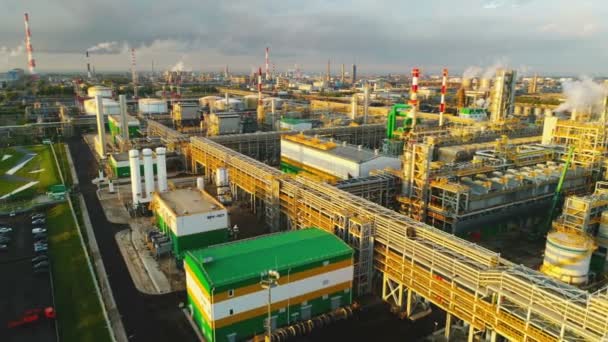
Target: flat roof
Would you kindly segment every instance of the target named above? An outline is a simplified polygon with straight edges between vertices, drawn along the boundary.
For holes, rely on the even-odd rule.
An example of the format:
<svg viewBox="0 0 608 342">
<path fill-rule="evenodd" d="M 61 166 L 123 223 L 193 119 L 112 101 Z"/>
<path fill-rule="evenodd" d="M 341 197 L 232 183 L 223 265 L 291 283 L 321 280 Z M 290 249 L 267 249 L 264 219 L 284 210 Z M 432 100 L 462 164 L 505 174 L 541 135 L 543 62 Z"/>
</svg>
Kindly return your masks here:
<svg viewBox="0 0 608 342">
<path fill-rule="evenodd" d="M 161 193 L 158 194 L 162 201 L 174 211 L 177 216 L 183 216 L 223 209 L 224 207 L 214 198 L 210 195 L 197 189 L 191 189 L 177 189 Z"/>
<path fill-rule="evenodd" d="M 304 229 L 272 234 L 250 239 L 242 240 L 187 252 L 194 262 L 203 272 L 207 277 L 212 287 L 219 287 L 252 278 L 258 278 L 264 273 L 271 269 L 281 272 L 301 266 L 338 257 L 352 257 L 353 250 L 343 241 L 333 234 L 317 228 Z"/>
<path fill-rule="evenodd" d="M 302 140 L 302 136 L 298 137 L 297 135 L 282 136 L 282 140 L 284 140 L 293 143 L 303 145 L 309 148 L 314 149 L 336 156 L 336 157 L 352 161 L 358 163 L 366 162 L 383 156 L 388 157 L 379 153 L 378 155 L 372 150 L 365 148 L 359 149 L 357 146 L 348 144 L 344 145 L 337 142 L 331 142 L 330 140 L 305 136 L 307 138 L 312 142 L 316 138 L 319 142 L 318 146 L 330 144 L 334 144 L 336 147 L 322 148 L 315 148 L 315 143 L 303 143 L 298 140 Z"/>
</svg>

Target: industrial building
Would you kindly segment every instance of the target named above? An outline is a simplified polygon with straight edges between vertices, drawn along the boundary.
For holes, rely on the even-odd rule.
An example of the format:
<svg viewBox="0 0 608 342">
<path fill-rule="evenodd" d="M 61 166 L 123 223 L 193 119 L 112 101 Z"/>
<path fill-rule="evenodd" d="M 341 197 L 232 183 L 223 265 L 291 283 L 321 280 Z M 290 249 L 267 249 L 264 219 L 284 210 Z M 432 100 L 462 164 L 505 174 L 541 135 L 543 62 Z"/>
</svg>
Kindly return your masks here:
<svg viewBox="0 0 608 342">
<path fill-rule="evenodd" d="M 202 190 L 196 189 L 176 189 L 170 191 L 154 193 L 151 206 L 153 210 L 159 230 L 169 236 L 173 246 L 173 253 L 177 258 L 181 258 L 186 250 L 195 249 L 226 242 L 228 238 L 229 217 L 227 211 L 220 202 Z"/>
<path fill-rule="evenodd" d="M 117 115 L 110 115 L 108 118 L 108 124 L 113 143 L 117 144 L 117 138 L 122 136 L 121 129 L 122 125 L 121 120 L 121 116 Z M 139 120 L 132 116 L 126 115 L 128 131 L 128 137 L 131 139 L 136 138 L 140 136 L 140 124 Z"/>
<path fill-rule="evenodd" d="M 333 234 L 317 228 L 307 228 L 219 245 L 187 252 L 185 262 L 188 302 L 194 321 L 207 341 L 241 341 L 265 333 L 269 315 L 272 329 L 308 320 L 315 316 L 352 304 L 353 251 L 348 245 Z M 265 281 L 271 281 L 266 290 L 262 285 Z"/>
<path fill-rule="evenodd" d="M 103 97 L 103 111 L 104 115 L 120 115 L 120 107 L 119 103 L 109 98 Z M 97 111 L 97 104 L 95 99 L 84 100 L 84 105 L 85 111 L 87 115 L 96 115 Z"/>
<path fill-rule="evenodd" d="M 341 180 L 368 176 L 370 171 L 388 168 L 399 169 L 402 162 L 397 158 L 390 157 L 380 154 L 378 150 L 372 151 L 359 146 L 349 145 L 345 142 L 340 144 L 334 141 L 300 135 L 286 135 L 281 138 L 281 166 L 283 170 L 293 173 L 308 173 L 319 177 L 332 183 Z"/>
<path fill-rule="evenodd" d="M 109 160 L 109 164 L 112 171 L 115 176 L 120 178 L 125 177 L 130 177 L 131 174 L 129 158 L 129 153 L 124 152 L 122 153 L 115 153 L 110 155 Z M 157 173 L 157 158 L 153 155 L 152 160 L 153 174 L 156 175 Z M 143 177 L 144 173 L 143 154 L 139 158 L 140 162 L 139 165 L 140 173 Z"/>
<path fill-rule="evenodd" d="M 138 103 L 138 107 L 139 113 L 146 116 L 149 115 L 157 115 L 168 114 L 168 108 L 166 100 L 151 98 L 145 98 L 143 99 L 139 99 Z"/>
</svg>

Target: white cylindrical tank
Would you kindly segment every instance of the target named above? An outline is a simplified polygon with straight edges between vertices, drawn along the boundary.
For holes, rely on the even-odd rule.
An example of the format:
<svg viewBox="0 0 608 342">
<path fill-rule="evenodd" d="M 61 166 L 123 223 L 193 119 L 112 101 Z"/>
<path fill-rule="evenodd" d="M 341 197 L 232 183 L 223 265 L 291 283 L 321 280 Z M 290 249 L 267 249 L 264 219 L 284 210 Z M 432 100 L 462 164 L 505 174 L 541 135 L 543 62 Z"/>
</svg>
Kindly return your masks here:
<svg viewBox="0 0 608 342">
<path fill-rule="evenodd" d="M 103 97 L 106 98 L 110 98 L 113 96 L 112 89 L 108 87 L 102 86 L 92 86 L 87 89 L 87 94 L 89 97 L 93 97 L 93 98 L 98 95 Z"/>
<path fill-rule="evenodd" d="M 215 179 L 216 186 L 225 186 L 229 185 L 228 182 L 228 170 L 225 168 L 218 168 L 215 175 L 216 177 L 216 181 Z"/>
<path fill-rule="evenodd" d="M 166 192 L 168 188 L 167 183 L 166 155 L 166 148 L 162 147 L 158 147 L 156 150 L 157 171 L 158 191 L 161 192 Z"/>
<path fill-rule="evenodd" d="M 103 109 L 104 115 L 119 115 L 121 112 L 119 103 L 111 99 L 104 98 L 102 99 Z M 95 99 L 89 99 L 84 101 L 84 105 L 85 111 L 87 115 L 96 115 L 97 109 L 97 104 Z"/>
<path fill-rule="evenodd" d="M 595 247 L 593 240 L 585 234 L 572 232 L 554 231 L 548 234 L 547 239 L 544 260 L 540 270 L 546 274 L 561 281 L 571 284 L 583 284 L 587 282 L 591 258 L 592 253 Z"/>
<path fill-rule="evenodd" d="M 196 180 L 196 185 L 199 190 L 204 190 L 205 188 L 205 183 L 203 178 L 202 177 L 198 177 Z"/>
<path fill-rule="evenodd" d="M 135 208 L 140 202 L 141 195 L 141 178 L 140 171 L 139 150 L 129 150 L 130 172 L 131 180 L 132 200 Z"/>
<path fill-rule="evenodd" d="M 152 150 L 148 148 L 142 150 L 143 157 L 144 169 L 145 191 L 145 201 L 148 202 L 151 200 L 152 193 L 154 192 L 154 176 L 153 167 Z"/>
<path fill-rule="evenodd" d="M 244 103 L 245 109 L 250 110 L 256 109 L 258 102 L 258 95 L 247 95 L 243 97 L 243 101 Z"/>
<path fill-rule="evenodd" d="M 167 101 L 160 99 L 149 98 L 145 98 L 138 101 L 138 108 L 140 113 L 145 114 L 164 114 L 168 113 Z"/>
<path fill-rule="evenodd" d="M 230 110 L 236 111 L 237 110 L 243 110 L 244 106 L 243 102 L 237 99 L 234 99 L 230 98 L 228 103 L 229 103 Z M 214 102 L 214 108 L 220 111 L 227 110 L 226 101 L 226 99 L 221 99 Z"/>
<path fill-rule="evenodd" d="M 199 103 L 201 107 L 209 106 L 213 106 L 215 102 L 215 101 L 223 99 L 221 97 L 215 96 L 206 96 L 204 97 L 199 98 Z M 257 95 L 256 98 L 257 100 Z"/>
</svg>

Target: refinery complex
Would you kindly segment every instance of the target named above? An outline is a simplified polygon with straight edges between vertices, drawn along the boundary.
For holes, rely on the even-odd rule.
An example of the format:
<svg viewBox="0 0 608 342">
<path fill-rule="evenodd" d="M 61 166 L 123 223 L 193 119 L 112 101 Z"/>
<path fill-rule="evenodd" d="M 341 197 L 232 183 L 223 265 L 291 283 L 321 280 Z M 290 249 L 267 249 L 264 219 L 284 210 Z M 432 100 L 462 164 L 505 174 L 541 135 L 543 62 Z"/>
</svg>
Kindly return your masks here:
<svg viewBox="0 0 608 342">
<path fill-rule="evenodd" d="M 28 15 L 24 15 L 28 70 L 14 69 L 0 73 L 0 244 L 0 277 L 15 278 L 18 285 L 0 292 L 8 304 L 0 308 L 10 341 L 326 341 L 349 340 L 421 341 L 608 341 L 608 78 L 591 78 L 524 72 L 506 64 L 452 69 L 448 58 L 440 69 L 406 65 L 390 74 L 367 72 L 364 65 L 323 59 L 323 70 L 308 70 L 301 65 L 282 65 L 272 59 L 275 48 L 279 56 L 282 46 L 261 46 L 253 53 L 251 71 L 239 72 L 240 65 L 197 71 L 159 66 L 140 67 L 138 47 L 125 48 L 124 72 L 104 72 L 98 48 L 83 51 L 74 72 L 37 73 Z"/>
</svg>

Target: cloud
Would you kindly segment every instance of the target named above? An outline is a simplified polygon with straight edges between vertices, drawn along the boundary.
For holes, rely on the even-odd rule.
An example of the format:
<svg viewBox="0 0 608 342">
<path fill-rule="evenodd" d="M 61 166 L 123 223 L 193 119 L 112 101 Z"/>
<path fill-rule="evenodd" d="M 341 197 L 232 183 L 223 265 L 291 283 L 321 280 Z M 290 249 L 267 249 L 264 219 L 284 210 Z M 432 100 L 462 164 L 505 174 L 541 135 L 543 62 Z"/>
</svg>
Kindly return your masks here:
<svg viewBox="0 0 608 342">
<path fill-rule="evenodd" d="M 528 3 L 532 1 L 530 0 L 485 0 L 483 6 L 481 6 L 485 9 L 495 9 L 509 6 L 514 8 L 519 7 Z"/>
<path fill-rule="evenodd" d="M 5 46 L 0 46 L 0 67 L 5 68 L 11 65 L 11 61 L 17 57 L 23 56 L 25 52 L 25 47 L 24 43 L 12 48 Z"/>
</svg>

